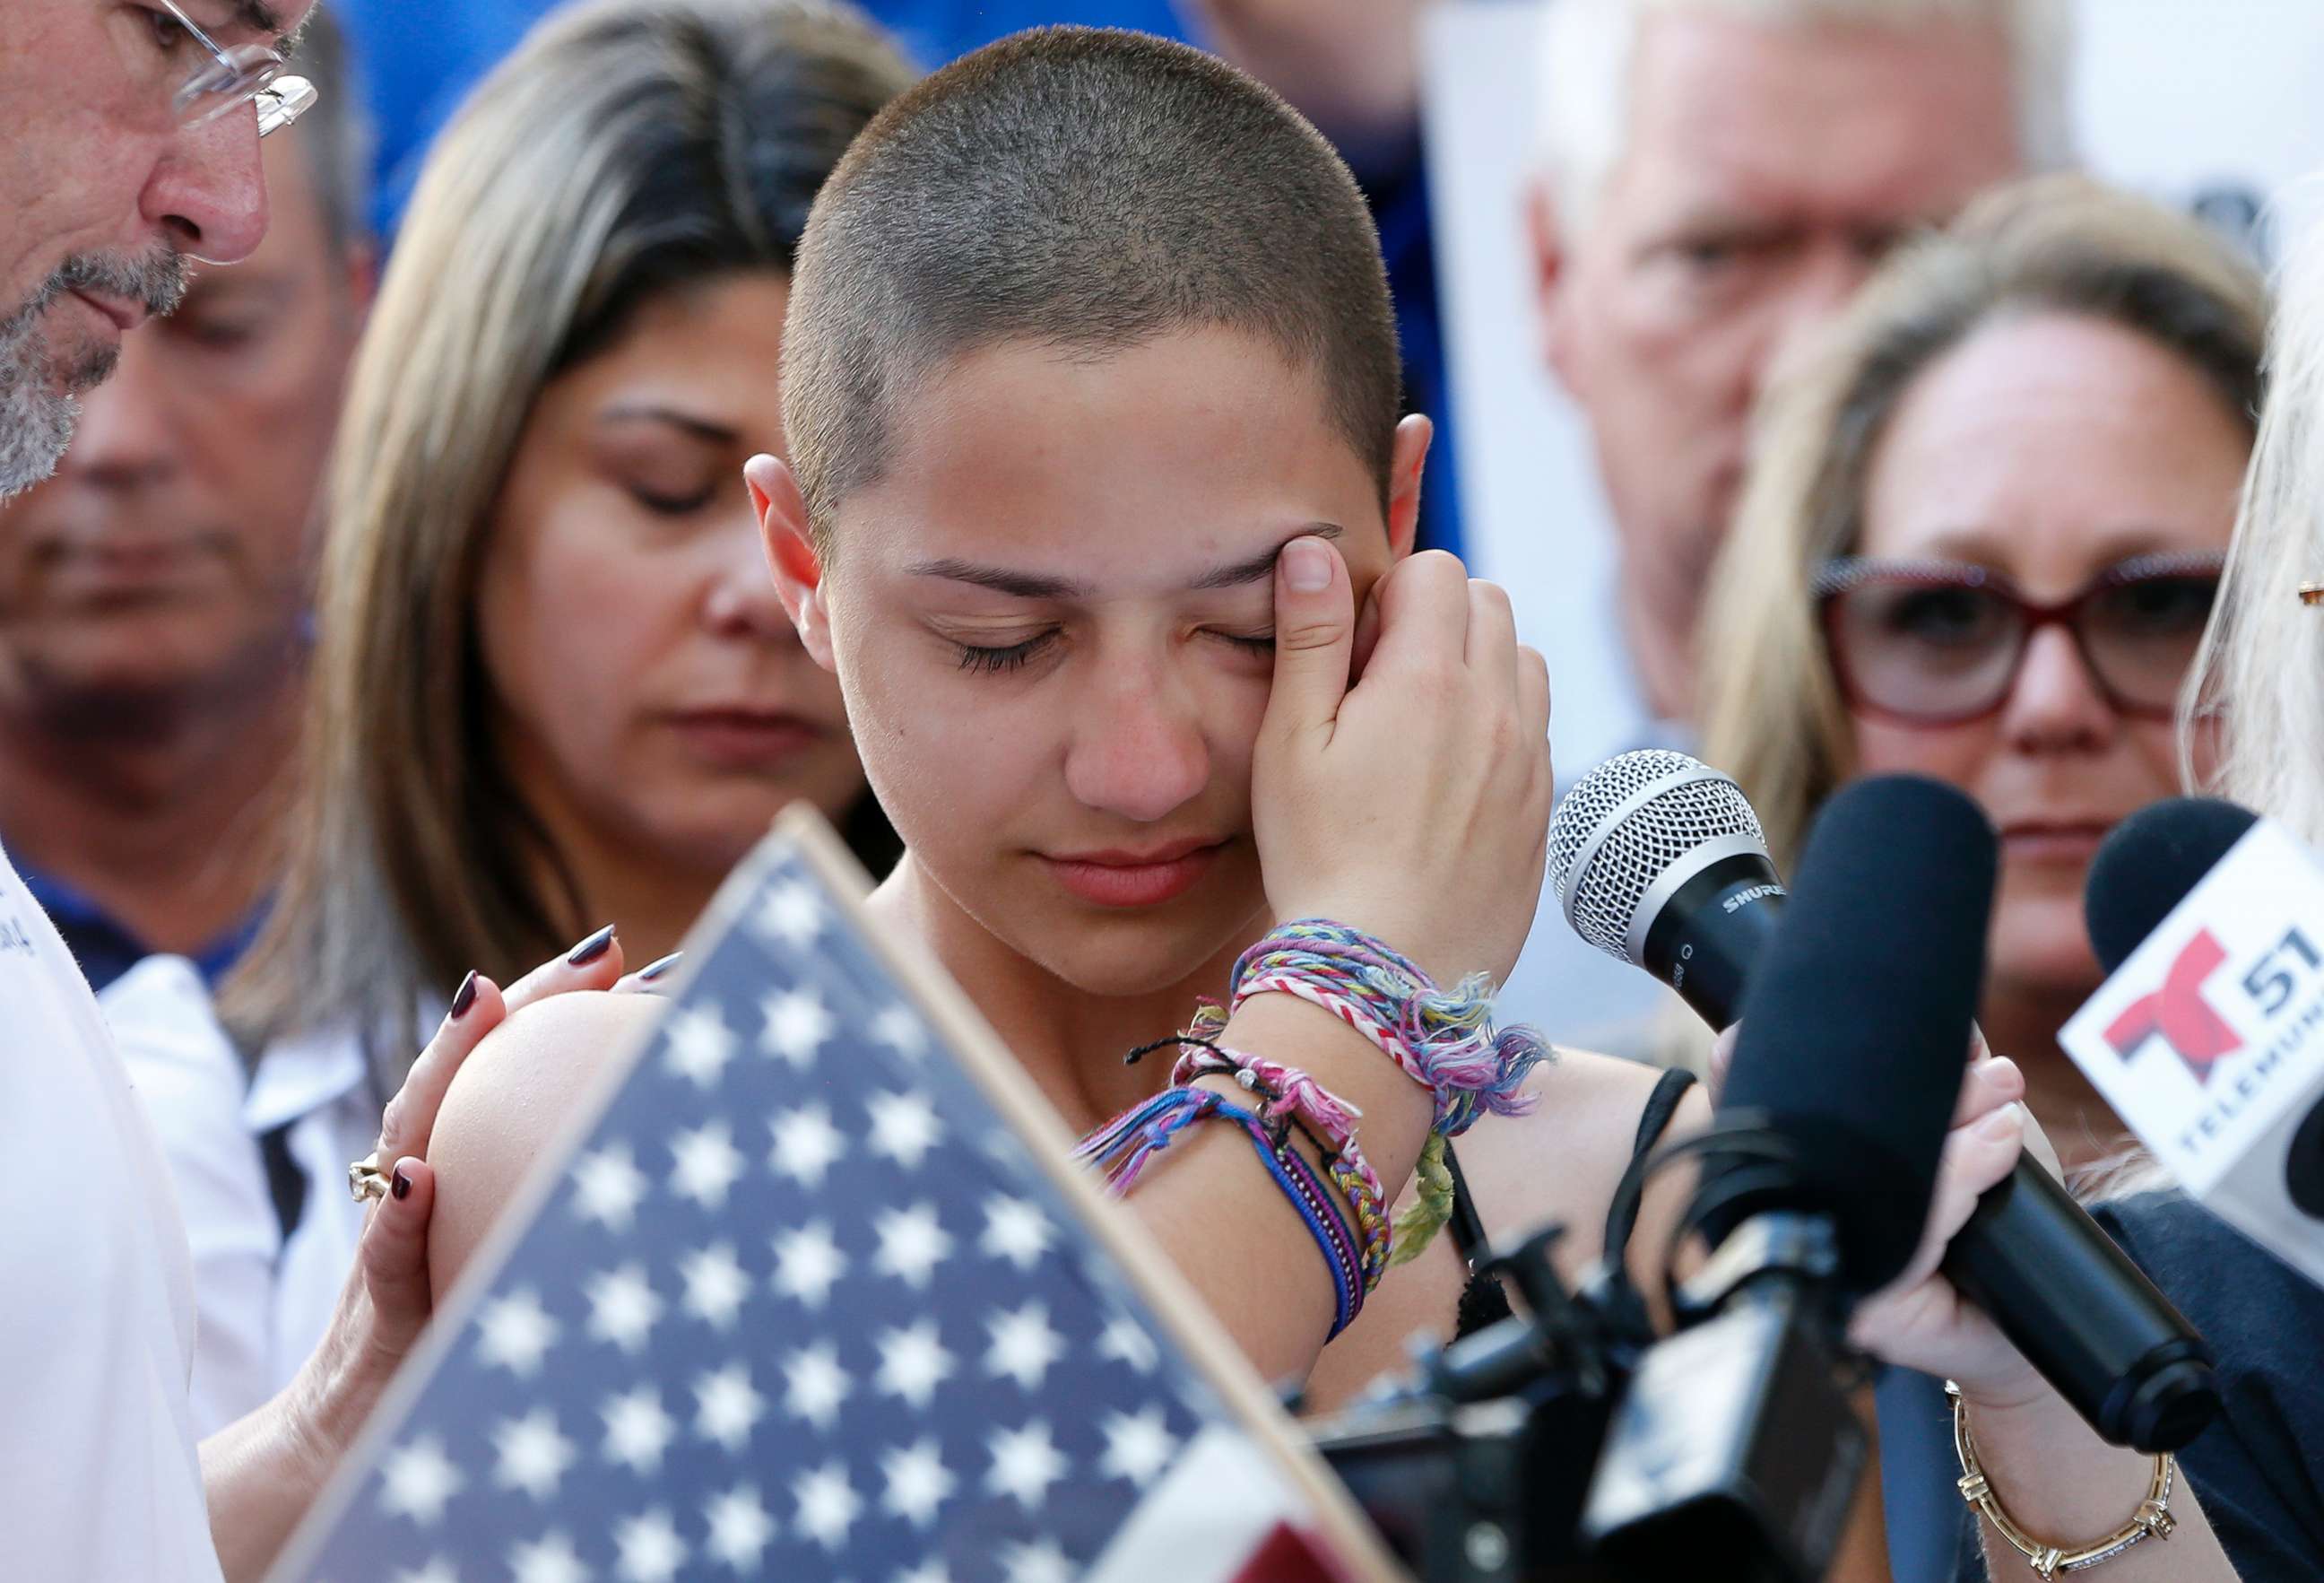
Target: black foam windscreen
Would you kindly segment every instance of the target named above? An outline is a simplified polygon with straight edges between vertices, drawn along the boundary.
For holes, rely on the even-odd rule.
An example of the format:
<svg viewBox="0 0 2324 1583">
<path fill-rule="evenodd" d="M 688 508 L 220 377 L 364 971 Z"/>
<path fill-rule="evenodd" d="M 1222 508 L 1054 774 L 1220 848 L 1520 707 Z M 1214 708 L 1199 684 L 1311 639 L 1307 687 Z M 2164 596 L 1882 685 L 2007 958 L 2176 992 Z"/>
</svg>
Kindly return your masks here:
<svg viewBox="0 0 2324 1583">
<path fill-rule="evenodd" d="M 1869 1292 L 1903 1272 L 1920 1239 L 1962 1076 L 1982 982 L 1986 938 L 1997 868 L 1997 840 L 1980 810 L 1957 791 L 1932 781 L 1894 775 L 1857 781 L 1832 796 L 1809 831 L 1781 927 L 1752 977 L 1720 1108 L 1722 1118 L 1765 1124 L 1788 1145 L 1786 1162 L 1726 1172 L 1717 1156 L 1706 1169 L 1705 1197 L 1730 1199 L 1704 1218 L 1715 1236 L 1749 1214 L 1777 1208 L 1829 1214 L 1838 1228 L 1843 1288 Z"/>
<path fill-rule="evenodd" d="M 2209 798 L 2177 798 L 2153 803 L 2120 823 L 2101 844 L 2091 863 L 2085 887 L 2085 923 L 2096 953 L 2106 972 L 2111 975 L 2251 828 L 2258 816 L 2234 802 Z"/>
</svg>

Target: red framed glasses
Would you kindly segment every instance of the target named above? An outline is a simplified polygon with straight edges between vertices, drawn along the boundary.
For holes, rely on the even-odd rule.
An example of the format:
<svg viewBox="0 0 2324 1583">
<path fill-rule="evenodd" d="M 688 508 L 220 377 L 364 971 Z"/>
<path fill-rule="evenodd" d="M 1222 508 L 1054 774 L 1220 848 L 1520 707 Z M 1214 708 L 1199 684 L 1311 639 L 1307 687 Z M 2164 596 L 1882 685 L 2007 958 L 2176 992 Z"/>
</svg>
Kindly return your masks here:
<svg viewBox="0 0 2324 1583">
<path fill-rule="evenodd" d="M 2065 626 L 2098 691 L 2124 716 L 2170 719 L 2215 601 L 2225 562 L 2223 552 L 2145 555 L 2108 567 L 2067 600 L 2047 605 L 2025 598 L 2002 572 L 1972 563 L 1839 558 L 1825 562 L 1813 581 L 1825 641 L 1841 690 L 1853 709 L 1904 724 L 1935 727 L 1971 722 L 1999 712 L 2014 685 L 2034 634 L 2051 625 Z"/>
</svg>

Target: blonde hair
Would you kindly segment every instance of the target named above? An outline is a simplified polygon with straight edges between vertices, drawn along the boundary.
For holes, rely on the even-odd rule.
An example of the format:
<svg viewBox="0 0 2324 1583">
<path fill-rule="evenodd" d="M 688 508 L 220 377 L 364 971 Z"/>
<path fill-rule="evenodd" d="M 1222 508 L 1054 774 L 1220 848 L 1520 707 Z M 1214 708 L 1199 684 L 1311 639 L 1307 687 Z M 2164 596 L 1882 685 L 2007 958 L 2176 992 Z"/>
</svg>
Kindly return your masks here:
<svg viewBox="0 0 2324 1583">
<path fill-rule="evenodd" d="M 2294 597 L 2301 584 L 2324 574 L 2324 222 L 2304 232 L 2282 265 L 2278 313 L 2266 356 L 2272 397 L 2264 411 L 2217 608 L 2184 698 L 2187 744 L 2209 728 L 2218 766 L 2205 787 L 2282 821 L 2305 842 L 2324 838 L 2324 625 Z"/>
<path fill-rule="evenodd" d="M 1804 27 L 1825 23 L 1906 30 L 1950 21 L 1992 22 L 2002 28 L 2012 49 L 2023 164 L 2028 171 L 2056 170 L 2073 162 L 2069 97 L 2073 36 L 2070 11 L 2063 0 L 1552 0 L 1542 23 L 1538 71 L 1538 158 L 1568 236 L 1582 235 L 1608 176 L 1619 162 L 1628 134 L 1633 64 L 1640 25 L 1650 13 L 1683 11 L 1719 14 L 1768 26 Z"/>
<path fill-rule="evenodd" d="M 1753 458 L 1732 533 L 1714 573 L 1701 645 L 1704 758 L 1735 775 L 1756 809 L 1779 866 L 1791 863 L 1812 812 L 1854 771 L 1853 730 L 1826 653 L 1810 586 L 1816 567 L 1858 541 L 1864 485 L 1887 420 L 1921 374 L 1983 327 L 2015 316 L 2060 312 L 2096 318 L 2144 336 L 2202 372 L 2229 408 L 2249 417 L 2258 409 L 2267 309 L 2266 285 L 2253 267 L 2199 222 L 2077 176 L 2052 176 L 2014 184 L 1976 201 L 1953 225 L 1902 250 L 1876 275 L 1810 357 L 1768 392 L 1757 417 Z"/>
<path fill-rule="evenodd" d="M 300 796 L 285 876 L 265 931 L 222 996 L 222 1012 L 243 1045 L 350 1021 L 400 1070 L 414 1047 L 410 1024 L 423 993 L 444 993 L 471 967 L 503 978 L 562 949 L 585 927 L 570 873 L 501 761 L 475 627 L 475 588 L 497 501 L 530 411 L 550 380 L 617 340 L 646 301 L 726 273 L 788 270 L 815 193 L 853 135 L 912 75 L 885 38 L 850 7 L 806 0 L 608 0 L 553 14 L 484 81 L 429 154 L 355 363 L 332 473 Z"/>
</svg>

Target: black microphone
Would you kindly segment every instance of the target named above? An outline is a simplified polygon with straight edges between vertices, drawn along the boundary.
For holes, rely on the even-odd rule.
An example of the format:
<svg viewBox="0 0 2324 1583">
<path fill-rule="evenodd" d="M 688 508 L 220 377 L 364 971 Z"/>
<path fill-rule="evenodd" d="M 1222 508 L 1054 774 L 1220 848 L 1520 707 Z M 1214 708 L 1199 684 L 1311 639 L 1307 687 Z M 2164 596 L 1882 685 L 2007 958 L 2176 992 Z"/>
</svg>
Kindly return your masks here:
<svg viewBox="0 0 2324 1583">
<path fill-rule="evenodd" d="M 1932 781 L 1897 775 L 1858 781 L 1834 794 L 1813 824 L 1803 848 L 1796 899 L 1750 973 L 1741 1028 L 1718 1110 L 1723 1124 L 1748 1116 L 1789 1145 L 1783 1158 L 1729 1163 L 1712 1154 L 1692 1215 L 1719 1241 L 1750 1214 L 1782 1208 L 1828 1216 L 1839 1231 L 1840 1288 L 1861 1297 L 1901 1275 L 1922 1240 L 1983 983 L 1986 936 L 1997 867 L 1997 841 L 1980 810 L 1957 791 Z"/>
<path fill-rule="evenodd" d="M 1683 754 L 1650 750 L 1621 755 L 1592 770 L 1559 804 L 1550 831 L 1549 875 L 1569 921 L 1589 942 L 1669 982 L 1712 1027 L 1726 1027 L 1742 1013 L 1743 987 L 1776 930 L 1784 893 L 1748 801 L 1731 780 Z M 2029 1156 L 1987 1194 L 1948 1251 L 1944 1271 L 2106 1440 L 2152 1453 L 2183 1447 L 2215 1417 L 2221 1402 L 2208 1347 L 2193 1328 L 2037 1161 Z M 1920 903 L 1906 893 L 1866 928 L 1892 931 Z M 1886 1025 L 1886 1012 L 1870 1007 L 1875 1028 Z M 1888 833 L 1893 841 L 1913 838 L 1903 827 Z"/>
<path fill-rule="evenodd" d="M 2177 798 L 2153 803 L 2119 823 L 2100 845 L 2086 879 L 2084 915 L 2089 936 L 2104 971 L 2111 976 L 2257 821 L 2257 814 L 2233 802 L 2209 798 Z"/>
<path fill-rule="evenodd" d="M 1789 915 L 1752 972 L 1741 1034 L 1687 1219 L 1709 1230 L 1715 1251 L 1678 1297 L 1679 1332 L 1641 1356 L 1591 1483 L 1582 1527 L 1610 1576 L 1692 1578 L 1717 1555 L 1740 1578 L 1822 1578 L 1832 1557 L 1865 1458 L 1866 1438 L 1841 1385 L 1844 1324 L 1854 1301 L 1902 1273 L 1922 1239 L 1978 998 L 1996 866 L 1995 837 L 1976 808 L 1949 787 L 1902 777 L 1858 782 L 1835 795 L 1808 837 Z"/>
</svg>

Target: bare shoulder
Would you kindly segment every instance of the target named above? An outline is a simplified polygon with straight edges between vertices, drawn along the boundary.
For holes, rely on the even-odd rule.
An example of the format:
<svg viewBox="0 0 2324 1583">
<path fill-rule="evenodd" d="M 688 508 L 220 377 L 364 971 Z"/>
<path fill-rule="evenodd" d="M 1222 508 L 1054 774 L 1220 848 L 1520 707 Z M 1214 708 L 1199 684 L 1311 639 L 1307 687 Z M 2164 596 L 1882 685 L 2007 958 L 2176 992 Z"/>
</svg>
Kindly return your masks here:
<svg viewBox="0 0 2324 1583">
<path fill-rule="evenodd" d="M 1598 1256 L 1612 1193 L 1632 1158 L 1644 1108 L 1663 1069 L 1618 1058 L 1561 1048 L 1532 1075 L 1526 1087 L 1536 1103 L 1526 1115 L 1482 1119 L 1457 1144 L 1462 1170 L 1489 1234 L 1497 1244 L 1516 1239 L 1554 1220 L 1568 1227 L 1560 1261 L 1572 1270 Z M 1708 1124 L 1709 1102 L 1699 1084 L 1689 1090 L 1664 1136 L 1674 1139 Z"/>
<path fill-rule="evenodd" d="M 479 1043 L 454 1077 L 431 1134 L 428 1158 L 437 1175 L 437 1197 L 429 1230 L 431 1281 L 438 1298 L 447 1290 L 544 1150 L 558 1137 L 597 1074 L 661 1016 L 669 1003 L 657 995 L 570 991 L 518 1009 Z"/>
</svg>

